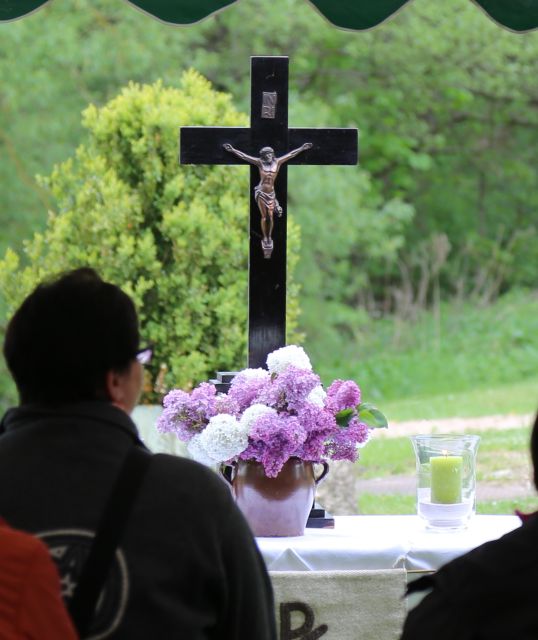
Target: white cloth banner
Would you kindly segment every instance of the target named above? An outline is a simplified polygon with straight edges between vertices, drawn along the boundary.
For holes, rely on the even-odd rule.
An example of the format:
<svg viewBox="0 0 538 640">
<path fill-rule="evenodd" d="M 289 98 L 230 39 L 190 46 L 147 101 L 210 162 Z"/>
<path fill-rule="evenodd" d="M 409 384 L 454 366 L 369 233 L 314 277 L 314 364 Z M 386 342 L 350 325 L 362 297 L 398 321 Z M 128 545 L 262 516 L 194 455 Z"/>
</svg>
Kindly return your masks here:
<svg viewBox="0 0 538 640">
<path fill-rule="evenodd" d="M 406 571 L 402 569 L 387 570 L 341 571 L 304 571 L 270 572 L 273 585 L 279 640 L 319 640 L 396 640 L 400 637 L 406 613 L 406 603 L 404 597 L 406 585 Z"/>
</svg>

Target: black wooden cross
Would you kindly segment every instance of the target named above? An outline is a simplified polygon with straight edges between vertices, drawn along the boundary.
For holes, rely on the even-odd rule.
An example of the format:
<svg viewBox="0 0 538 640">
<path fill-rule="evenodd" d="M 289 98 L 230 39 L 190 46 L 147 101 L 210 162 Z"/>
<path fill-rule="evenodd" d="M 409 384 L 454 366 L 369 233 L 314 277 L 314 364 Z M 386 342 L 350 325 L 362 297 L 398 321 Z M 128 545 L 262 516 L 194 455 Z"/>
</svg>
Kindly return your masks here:
<svg viewBox="0 0 538 640">
<path fill-rule="evenodd" d="M 219 127 L 182 127 L 180 137 L 180 164 L 239 164 L 244 161 L 223 147 L 229 145 L 253 158 L 259 158 L 262 147 L 271 147 L 278 158 L 311 142 L 312 148 L 302 151 L 281 167 L 275 185 L 276 198 L 283 210 L 282 218 L 275 212 L 272 236 L 274 247 L 271 252 L 262 250 L 261 212 L 255 197 L 255 188 L 260 181 L 260 171 L 255 165 L 250 168 L 250 229 L 249 286 L 248 366 L 254 368 L 265 366 L 267 354 L 285 345 L 286 291 L 287 164 L 327 165 L 332 164 L 348 165 L 357 163 L 357 142 L 358 134 L 356 129 L 330 129 L 288 128 L 288 57 L 251 57 L 251 128 Z"/>
</svg>

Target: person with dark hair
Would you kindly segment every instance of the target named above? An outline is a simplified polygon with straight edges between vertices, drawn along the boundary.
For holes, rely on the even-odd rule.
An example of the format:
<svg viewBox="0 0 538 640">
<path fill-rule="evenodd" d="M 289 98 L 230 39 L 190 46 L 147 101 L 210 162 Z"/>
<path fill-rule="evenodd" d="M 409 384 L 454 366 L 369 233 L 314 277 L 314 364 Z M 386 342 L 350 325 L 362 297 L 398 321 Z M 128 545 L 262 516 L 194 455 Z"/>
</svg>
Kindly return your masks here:
<svg viewBox="0 0 538 640">
<path fill-rule="evenodd" d="M 168 455 L 152 455 L 146 450 L 129 415 L 139 398 L 143 376 L 143 364 L 152 355 L 149 348 L 140 347 L 137 315 L 131 299 L 116 286 L 103 281 L 94 270 L 84 267 L 38 286 L 14 314 L 7 328 L 4 346 L 5 360 L 18 388 L 21 405 L 6 412 L 0 427 L 0 513 L 11 525 L 38 536 L 48 546 L 60 572 L 62 592 L 81 637 L 122 639 L 183 637 L 192 640 L 231 638 L 269 640 L 276 638 L 272 591 L 268 575 L 251 533 L 226 484 L 214 472 L 193 461 Z"/>
<path fill-rule="evenodd" d="M 138 321 L 134 305 L 128 296 L 118 287 L 102 281 L 92 269 L 83 268 L 67 274 L 58 280 L 42 284 L 23 302 L 8 325 L 4 345 L 4 355 L 19 392 L 21 404 L 43 403 L 47 405 L 99 400 L 117 400 L 114 396 L 119 389 L 114 376 L 132 373 L 134 396 L 125 408 L 130 411 L 138 399 L 139 381 L 142 370 L 135 364 L 139 340 Z"/>
<path fill-rule="evenodd" d="M 494 640 L 508 638 L 520 640 L 538 639 L 538 608 L 536 604 L 536 586 L 538 582 L 538 513 L 523 517 L 522 526 L 497 540 L 488 542 L 448 563 L 433 575 L 424 577 L 410 584 L 407 593 L 428 591 L 422 601 L 408 614 L 401 640 L 454 640 Z M 534 470 L 534 483 L 538 489 L 538 414 L 531 434 L 531 454 Z"/>
</svg>

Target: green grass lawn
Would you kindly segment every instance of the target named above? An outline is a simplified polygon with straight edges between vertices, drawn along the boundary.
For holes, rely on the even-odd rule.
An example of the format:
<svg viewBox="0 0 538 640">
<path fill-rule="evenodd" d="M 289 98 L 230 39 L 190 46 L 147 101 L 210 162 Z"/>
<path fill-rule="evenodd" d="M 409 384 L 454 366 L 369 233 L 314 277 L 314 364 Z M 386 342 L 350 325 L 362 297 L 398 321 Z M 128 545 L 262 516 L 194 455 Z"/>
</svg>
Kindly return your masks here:
<svg viewBox="0 0 538 640">
<path fill-rule="evenodd" d="M 400 421 L 457 417 L 459 416 L 474 417 L 501 414 L 526 414 L 535 412 L 538 405 L 538 377 L 533 377 L 515 383 L 505 384 L 448 394 L 441 394 L 425 397 L 408 397 L 400 400 L 386 402 L 380 407 L 390 421 Z"/>
<path fill-rule="evenodd" d="M 375 435 L 361 451 L 358 465 L 355 468 L 360 478 L 377 478 L 392 475 L 410 475 L 415 473 L 415 458 L 412 445 L 410 439 L 405 437 L 399 438 L 380 438 L 376 439 Z"/>
<path fill-rule="evenodd" d="M 364 493 L 358 498 L 359 506 L 358 513 L 365 515 L 390 514 L 394 515 L 407 514 L 416 514 L 416 503 L 415 496 L 402 495 L 396 494 L 380 494 Z M 538 510 L 538 497 L 530 497 L 528 498 L 520 498 L 509 500 L 481 501 L 477 501 L 477 514 L 514 514 L 516 509 L 526 513 L 532 512 Z"/>
</svg>

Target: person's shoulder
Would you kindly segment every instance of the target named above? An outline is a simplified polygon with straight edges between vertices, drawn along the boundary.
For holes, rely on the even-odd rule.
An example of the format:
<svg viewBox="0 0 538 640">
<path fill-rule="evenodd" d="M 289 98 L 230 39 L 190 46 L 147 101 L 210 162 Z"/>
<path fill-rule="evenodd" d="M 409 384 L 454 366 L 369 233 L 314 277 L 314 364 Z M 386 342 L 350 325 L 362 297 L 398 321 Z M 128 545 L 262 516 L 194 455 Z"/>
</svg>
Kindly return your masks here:
<svg viewBox="0 0 538 640">
<path fill-rule="evenodd" d="M 219 501 L 228 500 L 231 496 L 230 488 L 217 471 L 197 462 L 187 458 L 166 454 L 155 454 L 152 461 L 152 476 L 163 490 L 167 487 L 170 491 L 186 493 L 190 494 L 194 499 L 203 496 L 206 501 L 212 498 Z"/>
<path fill-rule="evenodd" d="M 169 504 L 181 505 L 180 512 L 189 514 L 191 520 L 202 521 L 206 527 L 217 527 L 222 531 L 242 526 L 242 517 L 233 497 L 230 484 L 215 470 L 192 460 L 167 454 L 156 454 L 153 459 L 147 482 L 145 483 L 143 504 L 155 512 L 165 507 L 169 512 Z"/>
<path fill-rule="evenodd" d="M 169 474 L 172 476 L 179 476 L 183 477 L 188 476 L 198 479 L 204 479 L 210 482 L 217 476 L 214 470 L 189 458 L 163 453 L 159 453 L 152 456 L 152 464 L 162 474 Z"/>
<path fill-rule="evenodd" d="M 481 588 L 488 590 L 516 575 L 521 576 L 530 572 L 538 575 L 538 519 L 536 517 L 498 539 L 487 542 L 450 562 L 440 569 L 435 577 L 436 584 L 442 588 L 452 590 L 458 585 L 461 589 L 461 594 Z"/>
<path fill-rule="evenodd" d="M 490 567 L 498 573 L 504 573 L 517 570 L 521 567 L 533 564 L 538 565 L 538 516 L 533 516 L 520 526 L 496 540 L 489 541 L 468 553 L 468 561 L 479 567 Z M 500 558 L 503 562 L 497 562 Z"/>
</svg>

